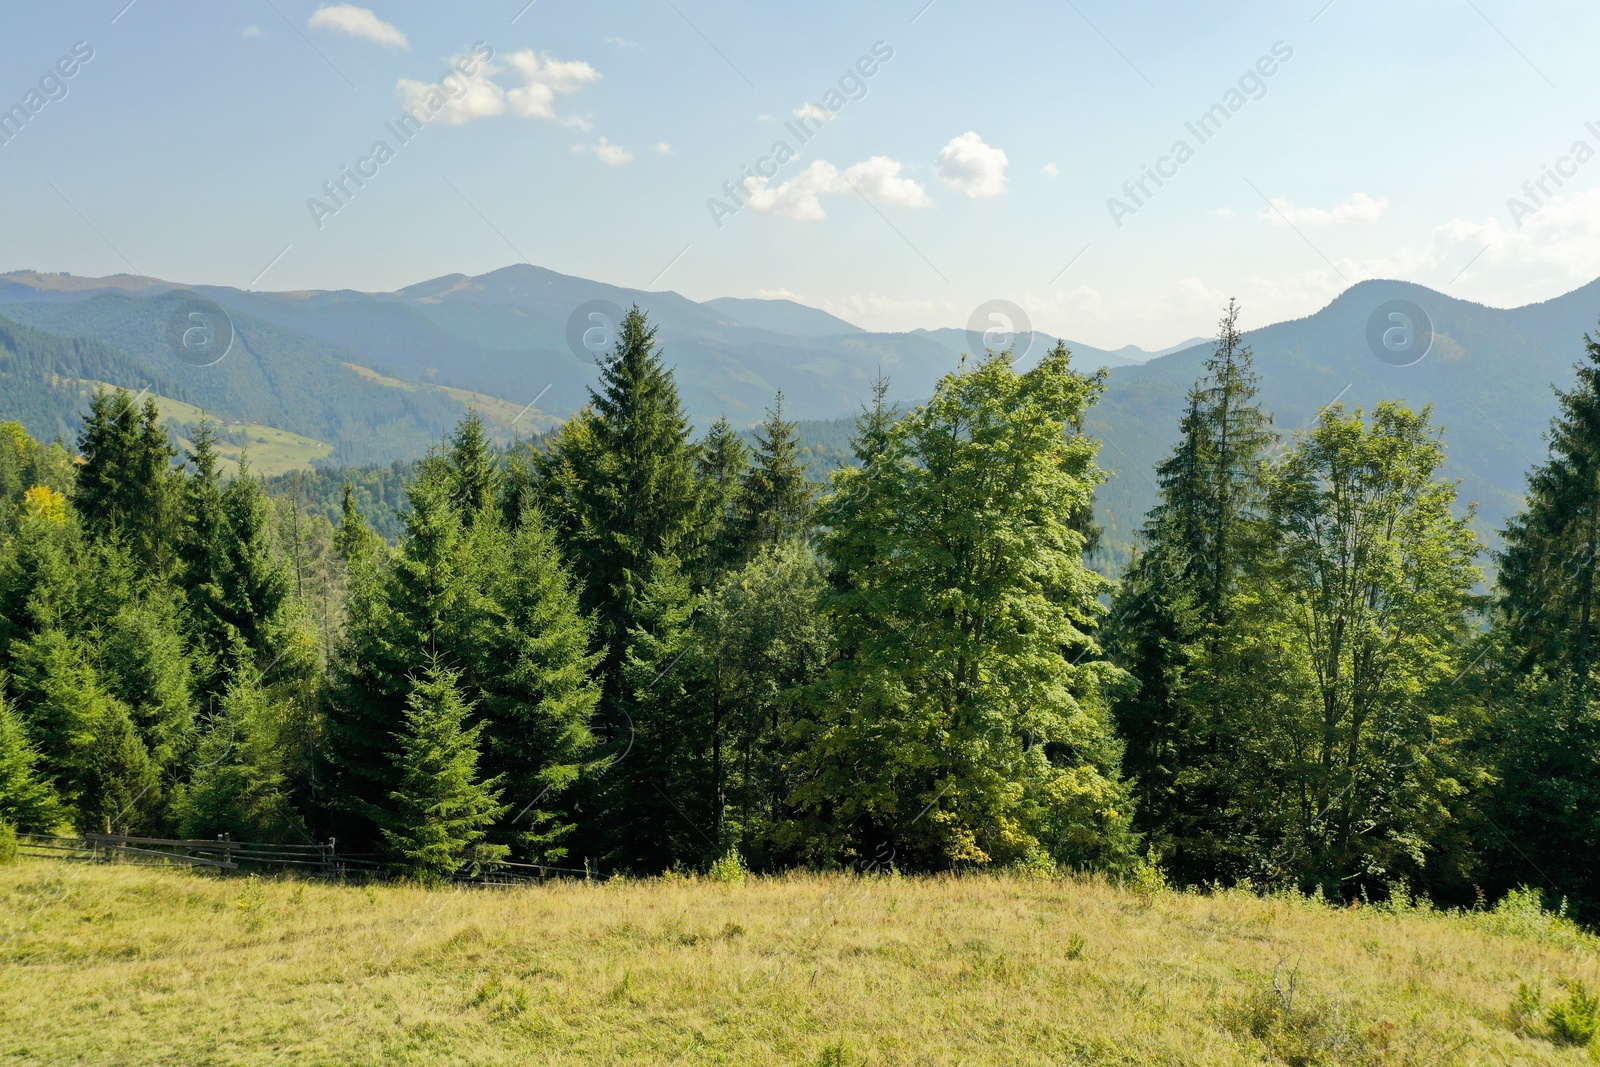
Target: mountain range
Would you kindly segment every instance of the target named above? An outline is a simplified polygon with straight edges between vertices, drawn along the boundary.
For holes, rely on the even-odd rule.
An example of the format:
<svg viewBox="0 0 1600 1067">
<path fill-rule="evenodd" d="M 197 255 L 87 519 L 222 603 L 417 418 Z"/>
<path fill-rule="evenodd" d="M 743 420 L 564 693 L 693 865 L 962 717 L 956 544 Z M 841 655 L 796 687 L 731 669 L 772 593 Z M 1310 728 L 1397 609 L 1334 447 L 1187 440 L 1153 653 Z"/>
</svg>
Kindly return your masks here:
<svg viewBox="0 0 1600 1067">
<path fill-rule="evenodd" d="M 741 427 L 756 422 L 781 389 L 788 416 L 812 422 L 812 432 L 836 441 L 878 377 L 888 378 L 891 398 L 905 406 L 929 395 L 936 381 L 976 346 L 966 330 L 949 328 L 878 334 L 794 301 L 728 298 L 697 302 L 672 292 L 647 292 L 590 281 L 523 264 L 476 276 L 450 274 L 385 294 L 352 291 L 260 292 L 124 276 L 86 278 L 29 271 L 0 275 L 0 417 L 21 418 L 34 434 L 72 436 L 89 392 L 104 382 L 156 394 L 180 428 L 207 409 L 269 465 L 386 463 L 419 455 L 472 406 L 503 436 L 546 430 L 585 402 L 615 309 L 637 305 L 649 315 L 692 418 L 702 429 L 720 415 Z M 1369 281 L 1354 285 L 1314 315 L 1249 330 L 1265 404 L 1285 433 L 1303 427 L 1330 403 L 1369 407 L 1385 398 L 1432 405 L 1446 432 L 1447 474 L 1461 480 L 1463 500 L 1477 502 L 1479 528 L 1490 537 L 1520 501 L 1526 469 L 1545 454 L 1541 435 L 1556 407 L 1552 387 L 1564 385 L 1600 312 L 1600 281 L 1536 305 L 1499 310 L 1400 281 Z M 1212 347 L 1198 338 L 1154 353 L 1130 346 L 1108 351 L 1068 341 L 1079 367 L 1107 367 L 1107 389 L 1086 425 L 1106 442 L 1101 461 L 1114 475 L 1099 495 L 1108 548 L 1121 556 L 1155 494 L 1151 470 L 1174 443 L 1185 396 Z M 1368 341 L 1370 320 L 1396 299 L 1413 303 L 1433 322 L 1433 346 L 1421 361 L 1401 367 L 1376 356 Z M 234 343 L 220 362 L 200 367 L 173 354 L 171 322 L 197 296 L 226 309 Z M 1026 367 L 1057 340 L 1039 332 L 1017 337 L 1018 362 Z"/>
</svg>

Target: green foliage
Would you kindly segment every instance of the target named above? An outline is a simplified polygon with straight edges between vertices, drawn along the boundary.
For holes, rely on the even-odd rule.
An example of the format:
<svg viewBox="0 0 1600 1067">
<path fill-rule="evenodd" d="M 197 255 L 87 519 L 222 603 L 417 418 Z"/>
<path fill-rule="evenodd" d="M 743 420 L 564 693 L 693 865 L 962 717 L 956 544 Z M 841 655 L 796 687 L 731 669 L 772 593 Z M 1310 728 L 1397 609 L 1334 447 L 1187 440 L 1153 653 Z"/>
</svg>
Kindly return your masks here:
<svg viewBox="0 0 1600 1067">
<path fill-rule="evenodd" d="M 1531 862 L 1573 900 L 1586 919 L 1600 916 L 1600 743 L 1600 689 L 1595 682 L 1600 660 L 1600 622 L 1595 613 L 1600 591 L 1600 500 L 1594 488 L 1600 478 L 1600 342 L 1585 336 L 1585 359 L 1575 367 L 1575 387 L 1557 394 L 1559 410 L 1550 427 L 1548 459 L 1529 473 L 1526 510 L 1509 523 L 1500 557 L 1493 637 L 1485 657 L 1490 666 L 1489 698 L 1497 712 L 1484 723 L 1481 740 L 1498 782 L 1486 797 L 1484 825 L 1479 828 L 1492 886 L 1512 885 Z"/>
<path fill-rule="evenodd" d="M 254 677 L 237 677 L 222 698 L 218 713 L 207 723 L 195 753 L 192 777 L 174 799 L 172 818 L 180 837 L 198 839 L 227 834 L 235 840 L 300 843 L 311 838 L 294 802 L 288 770 L 294 730 L 303 726 L 294 709 L 264 690 Z"/>
<path fill-rule="evenodd" d="M 470 709 L 457 686 L 458 675 L 434 662 L 414 681 L 400 729 L 396 733 L 395 764 L 399 772 L 397 788 L 390 794 L 396 808 L 384 819 L 383 835 L 401 870 L 425 882 L 449 879 L 471 856 L 483 863 L 504 857 L 505 847 L 480 846 L 488 827 L 503 811 L 498 780 L 482 780 L 478 774 L 480 725 L 466 725 Z"/>
<path fill-rule="evenodd" d="M 95 394 L 77 444 L 84 461 L 75 482 L 74 503 L 89 533 L 96 538 L 121 541 L 129 546 L 136 560 L 147 569 L 160 573 L 170 564 L 173 528 L 177 509 L 177 483 L 170 464 L 177 453 L 161 423 L 159 410 L 153 398 L 147 398 L 141 410 L 124 388 Z"/>
<path fill-rule="evenodd" d="M 553 524 L 559 542 L 581 584 L 581 606 L 597 618 L 597 639 L 606 656 L 602 664 L 605 701 L 614 702 L 622 697 L 622 671 L 641 599 L 653 572 L 653 558 L 676 556 L 685 546 L 701 500 L 688 426 L 680 405 L 676 384 L 655 343 L 655 329 L 635 307 L 621 323 L 615 349 L 601 368 L 600 389 L 591 391 L 591 403 L 563 426 L 540 457 L 540 502 Z"/>
<path fill-rule="evenodd" d="M 804 812 L 791 831 L 797 844 L 813 856 L 860 856 L 888 839 L 908 865 L 937 868 L 1012 861 L 1038 846 L 1066 864 L 1120 866 L 1131 860 L 1130 799 L 1118 776 L 1119 747 L 1110 726 L 1104 694 L 1121 673 L 1097 658 L 1094 631 L 1106 582 L 1082 564 L 1083 533 L 1066 520 L 1099 481 L 1094 441 L 1069 431 L 1102 384 L 1072 372 L 1062 345 L 1033 369 L 1019 375 L 1006 357 L 994 357 L 943 379 L 931 402 L 890 427 L 883 447 L 863 468 L 838 471 L 822 508 L 823 549 L 841 575 L 827 603 L 841 655 L 797 731 L 804 741 L 793 799 Z"/>
<path fill-rule="evenodd" d="M 16 862 L 20 855 L 17 835 L 17 831 L 14 826 L 0 819 L 0 864 Z"/>
<path fill-rule="evenodd" d="M 1368 420 L 1335 404 L 1288 454 L 1274 483 L 1269 509 L 1277 537 L 1274 554 L 1238 597 L 1238 619 L 1217 657 L 1213 685 L 1236 693 L 1230 774 L 1243 826 L 1263 845 L 1260 874 L 1325 885 L 1330 894 L 1360 885 L 1376 890 L 1396 876 L 1420 876 L 1471 774 L 1457 759 L 1465 730 L 1453 711 L 1459 695 L 1450 687 L 1471 662 L 1469 640 L 1476 607 L 1477 543 L 1467 519 L 1454 515 L 1455 486 L 1436 478 L 1444 454 L 1426 409 L 1419 414 L 1385 401 Z"/>
<path fill-rule="evenodd" d="M 39 774 L 40 757 L 30 738 L 22 720 L 0 691 L 0 826 L 43 832 L 52 831 L 61 820 L 60 803 L 51 784 Z"/>
<path fill-rule="evenodd" d="M 742 856 L 737 848 L 732 848 L 713 860 L 707 869 L 707 877 L 714 882 L 728 884 L 744 884 L 748 872 Z"/>
<path fill-rule="evenodd" d="M 1245 576 L 1260 568 L 1263 556 L 1269 451 L 1276 441 L 1270 418 L 1260 407 L 1252 353 L 1238 332 L 1238 306 L 1230 300 L 1203 378 L 1191 389 L 1177 447 L 1156 469 L 1161 494 L 1143 529 L 1144 548 L 1133 559 L 1113 601 L 1108 642 L 1117 661 L 1131 673 L 1133 682 L 1113 703 L 1118 725 L 1127 743 L 1123 770 L 1138 783 L 1138 827 L 1159 842 L 1171 869 L 1186 883 L 1214 878 L 1237 863 L 1237 834 L 1230 832 L 1231 784 L 1220 762 L 1229 713 L 1225 681 L 1218 692 L 1204 690 L 1205 659 L 1216 654 L 1233 613 L 1233 602 Z"/>
<path fill-rule="evenodd" d="M 758 434 L 754 461 L 740 481 L 722 550 L 728 560 L 742 564 L 759 551 L 770 551 L 792 539 L 801 537 L 809 530 L 814 491 L 807 477 L 794 422 L 783 419 L 783 396 L 780 391 Z"/>
</svg>

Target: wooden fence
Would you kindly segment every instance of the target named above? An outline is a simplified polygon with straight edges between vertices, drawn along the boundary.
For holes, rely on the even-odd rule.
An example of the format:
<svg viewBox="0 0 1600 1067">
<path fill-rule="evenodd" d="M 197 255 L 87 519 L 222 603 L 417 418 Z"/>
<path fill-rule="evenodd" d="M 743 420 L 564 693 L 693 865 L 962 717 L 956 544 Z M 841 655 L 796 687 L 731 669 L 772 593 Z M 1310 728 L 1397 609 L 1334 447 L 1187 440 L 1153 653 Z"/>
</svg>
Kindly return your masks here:
<svg viewBox="0 0 1600 1067">
<path fill-rule="evenodd" d="M 210 840 L 163 839 L 111 834 L 87 834 L 76 838 L 18 833 L 19 851 L 24 855 L 76 862 L 113 862 L 136 865 L 211 868 L 222 870 L 261 869 L 295 870 L 319 876 L 381 878 L 389 876 L 389 867 L 375 854 L 339 853 L 333 839 L 324 844 L 292 845 L 234 841 L 225 836 Z M 596 877 L 588 870 L 505 862 L 488 867 L 457 870 L 453 881 L 484 885 L 511 885 L 535 883 L 555 877 Z"/>
</svg>

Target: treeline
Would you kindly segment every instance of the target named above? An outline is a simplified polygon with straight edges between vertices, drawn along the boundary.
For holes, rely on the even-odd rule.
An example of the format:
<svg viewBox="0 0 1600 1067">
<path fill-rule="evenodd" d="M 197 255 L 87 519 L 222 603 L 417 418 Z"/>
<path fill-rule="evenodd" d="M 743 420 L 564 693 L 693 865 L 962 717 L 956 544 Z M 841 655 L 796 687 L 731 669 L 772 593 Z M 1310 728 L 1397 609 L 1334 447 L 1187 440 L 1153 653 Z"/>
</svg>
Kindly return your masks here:
<svg viewBox="0 0 1600 1067">
<path fill-rule="evenodd" d="M 1286 441 L 1256 401 L 1256 377 L 1230 305 L 1215 353 L 1193 391 L 1137 555 L 1116 584 L 1084 565 L 1092 544 L 1097 443 L 1080 429 L 1104 379 L 1075 372 L 1062 345 L 1022 374 L 1001 354 L 966 362 L 911 412 L 876 401 L 856 419 L 848 465 L 821 488 L 809 480 L 795 428 L 776 403 L 751 447 L 724 421 L 694 440 L 647 320 L 630 312 L 589 405 L 548 438 L 499 451 L 471 415 L 415 469 L 392 544 L 367 523 L 354 485 L 330 522 L 325 484 L 271 498 L 248 472 L 222 480 L 209 428 L 178 458 L 153 409 L 118 391 L 95 398 L 74 456 L 11 429 L 0 435 L 0 667 L 0 819 L 18 825 L 297 841 L 331 837 L 423 878 L 510 860 L 644 872 L 728 864 L 945 870 L 1005 864 L 1123 870 L 1144 862 L 1187 884 L 1294 885 L 1342 898 L 1413 890 L 1464 903 L 1526 882 L 1592 908 L 1600 801 L 1600 717 L 1586 689 L 1598 650 L 1592 615 L 1600 510 L 1600 345 L 1580 369 L 1487 593 L 1473 534 L 1440 470 L 1444 449 L 1428 410 L 1328 408 L 1308 432 Z"/>
</svg>

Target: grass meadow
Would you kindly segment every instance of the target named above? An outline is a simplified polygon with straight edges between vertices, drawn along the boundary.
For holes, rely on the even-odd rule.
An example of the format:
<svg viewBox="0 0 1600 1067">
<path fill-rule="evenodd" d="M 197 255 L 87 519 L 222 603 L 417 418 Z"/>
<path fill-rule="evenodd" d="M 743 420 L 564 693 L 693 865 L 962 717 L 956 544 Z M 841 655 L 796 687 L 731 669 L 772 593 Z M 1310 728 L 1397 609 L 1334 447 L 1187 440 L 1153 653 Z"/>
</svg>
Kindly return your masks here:
<svg viewBox="0 0 1600 1067">
<path fill-rule="evenodd" d="M 25 1064 L 712 1064 L 915 1065 L 1086 1064 L 1595 1064 L 1600 1058 L 1581 1032 L 1600 984 L 1599 941 L 1526 902 L 1495 912 L 1445 914 L 1418 906 L 1339 908 L 1289 895 L 1174 893 L 1157 884 L 1127 888 L 1094 878 L 1005 875 L 911 877 L 796 874 L 726 883 L 690 878 L 558 883 L 506 889 L 364 885 L 28 859 L 0 866 L 0 1061 Z"/>
</svg>

